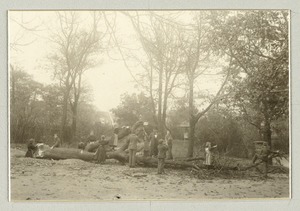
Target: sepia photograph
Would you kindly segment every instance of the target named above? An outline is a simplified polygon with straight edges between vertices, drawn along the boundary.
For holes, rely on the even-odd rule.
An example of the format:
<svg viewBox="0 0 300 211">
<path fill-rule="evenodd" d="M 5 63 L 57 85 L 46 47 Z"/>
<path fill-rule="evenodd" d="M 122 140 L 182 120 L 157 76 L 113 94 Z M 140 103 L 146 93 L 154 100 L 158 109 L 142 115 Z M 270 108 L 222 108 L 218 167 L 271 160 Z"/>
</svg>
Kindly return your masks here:
<svg viewBox="0 0 300 211">
<path fill-rule="evenodd" d="M 291 199 L 290 82 L 290 10 L 284 10 L 55 10 L 10 10 L 8 14 L 8 27 L 9 175 L 9 193 L 11 201 L 65 201 L 80 202 L 87 201 L 188 200 L 193 201 L 231 199 Z"/>
</svg>

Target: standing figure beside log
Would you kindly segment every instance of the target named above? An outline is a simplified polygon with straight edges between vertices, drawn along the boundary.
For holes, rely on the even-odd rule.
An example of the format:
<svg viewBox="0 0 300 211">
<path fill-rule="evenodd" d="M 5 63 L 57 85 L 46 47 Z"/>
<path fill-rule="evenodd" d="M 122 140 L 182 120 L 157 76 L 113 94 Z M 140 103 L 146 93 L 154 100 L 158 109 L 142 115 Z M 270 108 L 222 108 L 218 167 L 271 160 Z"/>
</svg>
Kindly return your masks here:
<svg viewBox="0 0 300 211">
<path fill-rule="evenodd" d="M 165 163 L 166 153 L 168 150 L 168 146 L 165 144 L 163 139 L 161 139 L 159 140 L 158 149 L 158 174 L 165 174 L 164 167 Z"/>
<path fill-rule="evenodd" d="M 167 144 L 168 148 L 167 157 L 166 159 L 168 160 L 172 160 L 173 158 L 172 151 L 172 147 L 173 139 L 171 134 L 168 130 L 167 133 L 165 137 L 165 140 Z"/>
<path fill-rule="evenodd" d="M 139 141 L 139 139 L 137 135 L 133 133 L 131 134 L 130 134 L 128 138 L 129 138 L 129 144 L 128 148 L 129 152 L 129 166 L 130 168 L 134 168 L 136 163 L 136 156 L 137 148 L 137 144 Z"/>
<path fill-rule="evenodd" d="M 153 129 L 153 131 L 150 135 L 150 156 L 153 157 L 157 157 L 158 153 L 158 143 L 159 137 L 157 129 Z"/>
<path fill-rule="evenodd" d="M 211 149 L 215 148 L 218 146 L 216 145 L 212 147 L 210 142 L 206 142 L 205 151 L 206 156 L 205 165 L 211 165 L 212 163 L 212 156 Z"/>
</svg>

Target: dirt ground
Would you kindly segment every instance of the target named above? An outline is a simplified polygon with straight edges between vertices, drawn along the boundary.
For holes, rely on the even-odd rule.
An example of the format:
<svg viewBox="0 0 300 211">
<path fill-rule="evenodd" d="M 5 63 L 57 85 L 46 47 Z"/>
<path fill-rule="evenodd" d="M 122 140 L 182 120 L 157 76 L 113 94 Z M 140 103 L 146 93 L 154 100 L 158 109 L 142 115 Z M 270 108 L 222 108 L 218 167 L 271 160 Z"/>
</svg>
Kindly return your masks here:
<svg viewBox="0 0 300 211">
<path fill-rule="evenodd" d="M 18 149 L 11 149 L 11 200 L 16 201 L 22 200 L 87 201 L 112 200 L 188 200 L 221 199 L 228 198 L 232 199 L 247 198 L 289 198 L 289 179 L 287 174 L 270 174 L 270 179 L 266 180 L 252 179 L 223 179 L 203 180 L 193 177 L 188 170 L 182 170 L 166 169 L 166 175 L 156 175 L 156 168 L 143 168 L 139 167 L 132 169 L 113 160 L 107 161 L 104 165 L 96 164 L 73 159 L 56 161 L 52 160 L 44 160 L 24 157 L 25 151 Z"/>
</svg>

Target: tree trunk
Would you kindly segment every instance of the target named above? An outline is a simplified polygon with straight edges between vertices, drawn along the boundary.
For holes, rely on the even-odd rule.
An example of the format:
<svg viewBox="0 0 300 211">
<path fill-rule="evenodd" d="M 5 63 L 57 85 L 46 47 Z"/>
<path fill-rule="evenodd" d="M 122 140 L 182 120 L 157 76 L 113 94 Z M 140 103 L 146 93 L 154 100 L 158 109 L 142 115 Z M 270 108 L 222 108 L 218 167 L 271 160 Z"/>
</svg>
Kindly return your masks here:
<svg viewBox="0 0 300 211">
<path fill-rule="evenodd" d="M 190 126 L 189 137 L 188 148 L 187 157 L 193 157 L 194 148 L 195 138 L 195 132 L 196 120 L 195 122 L 193 115 L 191 118 L 190 116 L 190 120 L 189 122 Z"/>
<path fill-rule="evenodd" d="M 265 123 L 263 133 L 263 137 L 264 141 L 268 143 L 270 147 L 271 150 L 272 148 L 272 142 L 271 137 L 272 133 L 271 128 L 271 124 L 268 113 L 266 116 L 265 114 Z"/>
<path fill-rule="evenodd" d="M 158 129 L 161 133 L 161 129 L 163 125 L 162 124 L 162 83 L 163 83 L 162 79 L 163 75 L 163 72 L 162 67 L 159 71 L 159 79 L 158 96 L 158 119 L 157 117 L 158 121 Z"/>
<path fill-rule="evenodd" d="M 76 135 L 77 121 L 77 103 L 74 102 L 74 104 L 72 110 L 72 137 L 73 139 Z"/>
<path fill-rule="evenodd" d="M 69 93 L 66 89 L 64 94 L 63 101 L 63 108 L 61 124 L 61 144 L 63 144 L 63 143 L 66 139 L 66 129 L 67 119 L 68 103 Z"/>
<path fill-rule="evenodd" d="M 64 148 L 53 148 L 55 149 L 51 149 L 44 151 L 44 156 L 41 158 L 46 159 L 53 159 L 57 160 L 64 159 L 78 159 L 86 161 L 97 161 L 97 153 L 92 153 L 78 149 Z M 125 151 L 120 150 L 116 151 L 106 152 L 106 159 L 113 159 L 117 160 L 122 163 L 127 163 L 129 159 L 129 156 Z M 190 168 L 194 167 L 194 164 L 190 162 L 181 161 L 165 160 L 165 163 L 166 167 L 179 168 L 181 169 L 186 168 Z M 158 162 L 157 158 L 148 157 L 140 156 L 136 156 L 136 161 L 141 165 L 152 167 L 156 167 Z"/>
<path fill-rule="evenodd" d="M 167 82 L 165 86 L 164 97 L 163 105 L 162 118 L 162 126 L 161 131 L 160 131 L 163 136 L 164 137 L 166 129 L 166 124 L 167 108 L 168 95 L 167 91 L 168 93 L 167 86 Z"/>
<path fill-rule="evenodd" d="M 194 144 L 195 136 L 195 129 L 196 123 L 194 113 L 194 100 L 193 96 L 194 92 L 193 93 L 194 87 L 194 77 L 192 76 L 190 76 L 189 85 L 189 119 L 189 128 L 190 126 L 189 135 L 188 148 L 187 157 L 193 157 Z"/>
</svg>

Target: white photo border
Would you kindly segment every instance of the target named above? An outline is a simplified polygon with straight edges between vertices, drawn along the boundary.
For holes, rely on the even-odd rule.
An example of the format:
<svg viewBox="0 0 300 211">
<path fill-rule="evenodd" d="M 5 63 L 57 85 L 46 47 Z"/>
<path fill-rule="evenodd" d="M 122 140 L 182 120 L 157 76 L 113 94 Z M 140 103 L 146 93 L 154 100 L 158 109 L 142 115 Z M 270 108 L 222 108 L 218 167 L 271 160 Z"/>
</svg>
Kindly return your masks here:
<svg viewBox="0 0 300 211">
<path fill-rule="evenodd" d="M 187 1 L 178 0 L 88 0 L 0 0 L 1 16 L 0 21 L 1 33 L 0 40 L 1 42 L 0 55 L 1 66 L 0 71 L 0 153 L 1 157 L 0 162 L 0 210 L 22 210 L 26 211 L 45 210 L 102 210 L 191 210 L 241 210 L 245 211 L 250 210 L 300 210 L 300 187 L 299 183 L 300 171 L 298 160 L 300 161 L 300 142 L 296 139 L 300 137 L 300 130 L 296 129 L 300 122 L 300 98 L 299 96 L 300 84 L 299 80 L 300 76 L 300 64 L 298 56 L 300 55 L 300 1 L 294 0 L 194 0 Z M 286 9 L 290 10 L 291 19 L 290 28 L 290 68 L 291 72 L 290 77 L 290 119 L 291 141 L 290 145 L 292 162 L 291 179 L 291 199 L 287 199 L 233 200 L 202 200 L 195 202 L 175 201 L 177 202 L 159 201 L 114 202 L 95 202 L 91 203 L 83 202 L 9 202 L 9 142 L 8 133 L 9 129 L 8 122 L 8 47 L 7 14 L 8 10 L 67 10 L 91 10 L 100 9 L 98 10 L 157 9 L 161 10 L 168 9 L 265 9 Z"/>
</svg>

